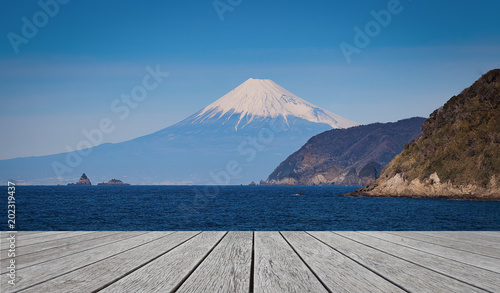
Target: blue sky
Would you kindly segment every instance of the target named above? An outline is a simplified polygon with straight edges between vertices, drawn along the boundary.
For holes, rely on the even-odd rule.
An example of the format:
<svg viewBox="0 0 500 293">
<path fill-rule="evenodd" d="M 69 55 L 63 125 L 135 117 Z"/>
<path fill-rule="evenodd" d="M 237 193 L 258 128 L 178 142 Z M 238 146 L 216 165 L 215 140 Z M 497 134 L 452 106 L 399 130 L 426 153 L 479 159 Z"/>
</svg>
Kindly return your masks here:
<svg viewBox="0 0 500 293">
<path fill-rule="evenodd" d="M 203 108 L 249 78 L 270 78 L 296 95 L 318 106 L 360 123 L 387 122 L 414 116 L 426 116 L 490 69 L 500 68 L 500 1 L 394 1 L 303 1 L 219 0 L 227 5 L 236 4 L 220 18 L 211 0 L 201 1 L 185 0 L 181 1 L 72 1 L 58 5 L 58 11 L 44 19 L 38 1 L 0 1 L 0 138 L 0 159 L 64 152 L 67 146 L 74 148 L 84 137 L 81 130 L 96 128 L 102 118 L 113 119 L 116 129 L 104 137 L 105 142 L 119 142 L 150 133 L 175 123 Z M 122 121 L 109 108 L 113 101 L 142 83 L 146 66 L 157 67 L 170 74 Z M 387 10 L 393 4 L 398 8 L 386 25 L 371 33 L 369 44 L 350 56 L 352 62 L 347 62 L 339 45 L 343 42 L 354 46 L 355 26 L 365 32 L 366 26 L 376 20 L 371 13 Z M 10 32 L 23 38 L 23 17 L 33 22 L 33 16 L 40 25 L 35 35 L 26 38 L 27 42 L 18 44 L 16 53 L 8 36 Z M 42 0 L 43 3 L 59 3 L 54 0 Z"/>
</svg>

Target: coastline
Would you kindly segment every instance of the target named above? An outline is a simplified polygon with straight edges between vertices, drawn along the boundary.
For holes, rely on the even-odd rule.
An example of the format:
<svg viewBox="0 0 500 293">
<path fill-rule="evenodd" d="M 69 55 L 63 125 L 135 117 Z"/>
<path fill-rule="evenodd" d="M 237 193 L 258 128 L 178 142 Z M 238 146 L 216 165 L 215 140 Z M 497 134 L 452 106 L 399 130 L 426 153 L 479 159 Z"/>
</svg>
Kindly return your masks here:
<svg viewBox="0 0 500 293">
<path fill-rule="evenodd" d="M 458 194 L 449 196 L 441 195 L 436 196 L 434 195 L 383 195 L 379 194 L 375 195 L 365 191 L 355 191 L 340 195 L 340 196 L 351 197 L 369 197 L 392 198 L 408 198 L 431 199 L 440 199 L 453 200 L 476 201 L 500 201 L 500 197 L 487 195 L 488 196 L 481 196 L 462 194 Z"/>
</svg>

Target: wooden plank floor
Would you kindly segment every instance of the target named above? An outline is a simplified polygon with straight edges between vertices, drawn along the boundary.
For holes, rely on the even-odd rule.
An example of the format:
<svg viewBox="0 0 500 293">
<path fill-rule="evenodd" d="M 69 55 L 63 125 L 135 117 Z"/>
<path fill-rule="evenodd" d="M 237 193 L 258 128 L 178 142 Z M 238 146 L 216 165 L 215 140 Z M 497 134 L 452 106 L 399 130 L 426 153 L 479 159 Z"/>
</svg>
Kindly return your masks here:
<svg viewBox="0 0 500 293">
<path fill-rule="evenodd" d="M 16 238 L 16 282 L 14 286 L 8 284 L 8 232 L 1 232 L 1 277 L 0 292 L 239 292 L 500 292 L 500 232 L 330 232 L 326 231 L 304 232 L 223 232 L 152 232 L 139 231 L 135 232 L 18 232 Z"/>
</svg>

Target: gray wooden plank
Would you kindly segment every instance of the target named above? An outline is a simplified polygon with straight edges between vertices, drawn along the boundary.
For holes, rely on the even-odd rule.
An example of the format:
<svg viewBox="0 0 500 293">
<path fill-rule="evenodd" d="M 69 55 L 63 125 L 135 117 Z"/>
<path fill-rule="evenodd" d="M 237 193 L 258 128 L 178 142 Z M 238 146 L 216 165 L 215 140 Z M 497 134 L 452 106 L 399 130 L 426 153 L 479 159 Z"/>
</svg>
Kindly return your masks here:
<svg viewBox="0 0 500 293">
<path fill-rule="evenodd" d="M 462 241 L 470 243 L 474 243 L 478 245 L 491 247 L 498 248 L 500 245 L 500 241 L 493 236 L 485 234 L 479 231 L 441 231 L 438 233 L 432 233 L 438 237 L 444 238 L 449 240 Z"/>
<path fill-rule="evenodd" d="M 482 246 L 477 244 L 459 241 L 450 241 L 449 239 L 437 237 L 440 232 L 387 232 L 395 235 L 399 235 L 404 237 L 427 242 L 459 250 L 487 256 L 494 258 L 500 259 L 500 249 L 486 246 Z"/>
<path fill-rule="evenodd" d="M 481 233 L 485 235 L 489 235 L 489 236 L 494 238 L 497 243 L 500 243 L 500 231 L 481 231 Z"/>
<path fill-rule="evenodd" d="M 193 292 L 249 292 L 250 284 L 253 236 L 251 232 L 229 232 L 219 244 L 182 285 L 175 293 L 186 292 L 186 293 Z"/>
<path fill-rule="evenodd" d="M 33 234 L 33 238 L 25 239 L 28 237 L 30 237 L 30 235 L 26 236 L 22 235 L 18 238 L 18 241 L 19 247 L 27 246 L 28 245 L 39 244 L 51 241 L 57 241 L 61 239 L 83 235 L 93 233 L 92 231 L 63 231 L 63 232 L 55 234 L 48 235 L 42 234 L 38 234 L 34 235 Z"/>
<path fill-rule="evenodd" d="M 278 232 L 255 232 L 255 238 L 254 287 L 254 292 L 328 292 L 325 288 Z"/>
<path fill-rule="evenodd" d="M 94 249 L 90 251 L 84 251 L 49 261 L 36 265 L 17 270 L 17 283 L 15 287 L 16 290 L 24 289 L 75 270 L 93 263 L 123 252 L 133 248 L 147 243 L 161 237 L 161 232 L 150 232 L 146 234 L 140 234 L 144 232 L 128 232 L 138 234 L 137 236 L 120 241 L 111 243 Z M 5 284 L 8 278 L 6 274 L 1 274 L 1 281 Z"/>
<path fill-rule="evenodd" d="M 493 242 L 494 243 L 500 243 L 500 232 L 496 231 L 464 231 L 466 232 L 460 231 L 448 231 L 447 233 L 459 235 L 469 235 L 472 237 L 479 237 L 484 240 Z"/>
<path fill-rule="evenodd" d="M 22 247 L 18 249 L 16 257 L 17 267 L 19 269 L 49 261 L 69 255 L 92 249 L 115 242 L 134 237 L 141 234 L 145 234 L 147 232 L 129 233 L 121 233 L 113 233 L 103 237 L 85 240 L 78 242 L 60 246 L 27 254 L 23 253 Z M 100 235 L 102 232 L 94 232 L 96 233 L 81 235 L 80 237 L 95 235 Z M 0 268 L 0 272 L 4 273 L 8 271 L 7 267 Z M 54 246 L 58 243 L 51 242 Z M 65 243 L 63 239 L 61 239 L 61 243 Z"/>
<path fill-rule="evenodd" d="M 18 233 L 22 233 L 24 236 L 37 234 L 40 233 L 45 233 L 48 231 L 18 231 Z"/>
<path fill-rule="evenodd" d="M 17 246 L 17 251 L 20 255 L 24 256 L 28 254 L 33 253 L 40 252 L 44 250 L 71 244 L 74 243 L 85 241 L 96 238 L 103 237 L 107 235 L 115 234 L 120 232 L 94 232 L 83 235 L 76 234 L 76 235 L 65 238 L 59 240 L 43 242 L 44 243 L 39 243 L 18 247 Z M 2 253 L 1 260 L 7 258 L 7 254 Z M 73 235 L 73 232 L 69 232 L 69 235 Z"/>
<path fill-rule="evenodd" d="M 402 287 L 406 290 L 412 292 L 484 292 L 484 291 L 444 275 L 435 272 L 426 268 L 388 254 L 382 251 L 377 250 L 334 233 L 330 232 L 321 232 L 307 232 L 343 254 L 375 272 L 381 275 Z"/>
<path fill-rule="evenodd" d="M 470 279 L 464 281 L 498 293 L 498 287 L 484 282 L 498 279 L 499 274 L 482 276 L 484 271 L 494 273 L 473 266 L 483 262 L 487 259 L 472 260 L 473 253 L 495 252 L 494 248 L 467 243 L 472 240 L 456 241 L 456 237 L 433 237 L 433 232 L 422 232 L 417 239 L 404 236 L 413 234 L 400 232 L 376 233 L 366 233 L 342 232 L 337 234 L 326 232 L 282 232 L 286 240 L 277 232 L 256 232 L 255 268 L 254 279 L 261 280 L 261 285 L 255 284 L 254 292 L 280 292 L 280 288 L 290 292 L 306 292 L 305 287 L 316 293 L 318 284 L 325 291 L 318 278 L 334 292 L 347 288 L 344 283 L 354 282 L 351 278 L 360 278 L 364 280 L 366 272 L 374 271 L 374 287 L 370 290 L 360 289 L 356 291 L 375 291 L 378 286 L 384 286 L 376 281 L 381 275 L 408 290 L 419 292 L 480 292 L 481 290 L 459 281 L 459 271 L 464 270 L 463 275 L 471 275 Z M 204 232 L 169 252 L 169 243 L 177 243 L 162 232 L 155 232 L 144 234 L 147 239 L 141 239 L 140 232 L 121 232 L 126 233 L 137 233 L 133 245 L 126 240 L 106 244 L 107 249 L 98 246 L 98 239 L 86 233 L 81 235 L 68 233 L 63 238 L 61 233 L 46 232 L 56 239 L 26 245 L 33 257 L 39 256 L 42 261 L 44 252 L 59 258 L 18 270 L 18 285 L 14 288 L 1 288 L 10 292 L 33 285 L 27 292 L 47 292 L 49 288 L 57 288 L 49 292 L 88 292 L 114 281 L 104 291 L 111 292 L 152 292 L 175 289 L 181 284 L 179 291 L 190 292 L 207 288 L 207 292 L 217 292 L 217 286 L 232 286 L 223 274 L 244 275 L 227 269 L 221 264 L 236 259 L 237 243 L 241 242 L 248 246 L 244 236 L 236 237 L 231 232 L 218 243 L 224 232 Z M 155 286 L 143 288 L 141 284 L 129 284 L 125 287 L 116 285 L 135 275 L 129 282 L 149 282 L 150 276 L 142 270 L 147 267 L 153 274 L 159 265 L 166 274 L 153 276 Z M 270 276 L 271 280 L 260 279 L 257 249 L 261 249 L 260 269 Z M 460 262 L 458 249 L 475 250 Z M 316 281 L 316 285 L 305 283 L 295 287 L 295 281 L 304 279 L 305 274 L 310 282 Z M 85 243 L 94 248 L 88 251 L 81 251 Z M 249 264 L 241 258 L 243 272 Z M 359 264 L 358 276 L 354 271 L 354 262 Z M 6 284 L 6 274 L 1 275 L 1 284 Z M 244 282 L 241 276 L 238 288 L 244 288 Z M 86 239 L 81 244 L 74 240 L 79 237 Z M 38 244 L 42 249 L 39 254 L 34 247 Z M 57 253 L 57 247 L 70 247 Z M 218 237 L 208 237 L 214 233 L 223 233 Z M 313 238 L 309 234 L 326 242 L 329 246 Z M 396 234 L 410 239 L 398 239 Z M 17 259 L 30 260 L 25 255 Z M 490 232 L 488 237 L 495 237 L 494 232 Z M 173 275 L 173 286 L 168 285 Z M 39 233 L 30 233 L 25 236 L 34 236 Z M 338 280 L 339 269 L 343 279 Z M 479 271 L 470 273 L 471 267 Z M 368 284 L 358 284 L 361 289 Z M 269 262 L 262 261 L 262 254 Z M 259 239 L 257 244 L 257 234 L 262 234 Z M 227 253 L 235 255 L 229 259 Z M 43 234 L 31 239 L 42 238 Z M 490 270 L 494 264 L 489 262 Z M 85 253 L 92 255 L 88 259 Z M 393 235 L 384 239 L 387 234 Z M 477 283 L 469 282 L 478 279 Z M 193 241 L 199 237 L 198 242 Z"/>
<path fill-rule="evenodd" d="M 495 292 L 500 292 L 500 274 L 452 260 L 438 256 L 426 253 L 410 248 L 356 232 L 335 232 L 353 240 L 361 242 L 374 248 L 379 249 L 391 254 L 440 273 L 487 290 Z"/>
<path fill-rule="evenodd" d="M 406 292 L 385 279 L 343 255 L 304 232 L 282 232 L 282 234 L 295 250 L 323 282 L 332 292 Z"/>
<path fill-rule="evenodd" d="M 482 239 L 482 237 L 474 236 L 470 233 L 466 234 L 461 234 L 464 232 L 458 232 L 453 233 L 453 232 L 442 231 L 436 232 L 438 231 L 433 231 L 429 232 L 428 231 L 424 232 L 420 232 L 418 233 L 429 235 L 450 241 L 462 242 L 469 243 L 475 245 L 484 246 L 494 248 L 499 248 L 499 242 L 493 242 L 486 240 Z"/>
<path fill-rule="evenodd" d="M 29 231 L 25 233 L 24 231 L 18 231 L 17 233 L 25 239 L 25 240 L 29 239 L 33 239 L 41 237 L 48 237 L 53 235 L 64 234 L 69 232 L 67 231 L 46 231 L 42 233 L 29 233 Z M 82 232 L 80 231 L 79 231 L 77 232 Z"/>
<path fill-rule="evenodd" d="M 178 287 L 209 253 L 224 236 L 227 232 L 204 232 L 200 234 L 139 269 L 98 292 L 170 292 Z"/>
<path fill-rule="evenodd" d="M 100 289 L 120 279 L 144 265 L 150 262 L 191 238 L 201 232 L 162 232 L 162 237 L 154 240 L 146 244 L 127 251 L 103 260 L 48 281 L 28 289 L 22 292 L 28 293 L 49 292 L 53 293 L 92 292 Z"/>
<path fill-rule="evenodd" d="M 47 231 L 49 232 L 41 233 L 24 235 L 23 231 L 15 233 L 16 235 L 16 247 L 20 247 L 33 244 L 64 238 L 73 233 L 83 234 L 91 232 L 82 232 L 54 231 Z M 3 241 L 1 247 L 2 250 L 7 249 L 9 244 Z M 10 233 L 6 231 L 2 233 Z"/>
<path fill-rule="evenodd" d="M 460 251 L 455 249 L 412 239 L 401 236 L 380 232 L 361 232 L 361 233 L 397 244 L 398 244 L 424 252 L 436 255 L 453 260 L 464 263 L 481 268 L 487 269 L 495 272 L 500 273 L 500 261 L 497 259 L 464 251 Z"/>
<path fill-rule="evenodd" d="M 497 237 L 500 237 L 500 231 L 483 231 L 480 233 L 484 233 L 488 235 L 493 235 Z"/>
<path fill-rule="evenodd" d="M 38 233 L 34 234 L 26 233 L 26 234 L 22 231 L 0 231 L 1 236 L 2 235 L 0 243 L 0 248 L 2 251 L 6 249 L 8 249 L 9 244 L 6 240 L 5 242 L 4 240 L 11 235 L 15 235 L 16 242 L 21 238 L 24 240 L 35 239 L 44 236 L 43 234 Z M 47 237 L 51 236 L 49 235 L 54 235 L 63 233 L 67 233 L 68 232 L 60 231 L 48 231 L 50 232 L 46 232 Z M 20 246 L 23 244 L 21 243 L 16 243 L 18 248 Z"/>
</svg>

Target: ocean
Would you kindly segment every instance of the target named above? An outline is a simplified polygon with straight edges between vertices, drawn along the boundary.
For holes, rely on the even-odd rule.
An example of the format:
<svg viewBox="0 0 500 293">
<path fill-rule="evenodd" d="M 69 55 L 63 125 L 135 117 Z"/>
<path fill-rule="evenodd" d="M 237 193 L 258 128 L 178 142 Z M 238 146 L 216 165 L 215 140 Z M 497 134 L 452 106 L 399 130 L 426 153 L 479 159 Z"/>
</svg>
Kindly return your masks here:
<svg viewBox="0 0 500 293">
<path fill-rule="evenodd" d="M 437 199 L 345 197 L 339 195 L 357 189 L 352 186 L 310 186 L 306 187 L 262 186 L 16 186 L 16 230 L 95 230 L 99 231 L 124 230 L 310 230 L 500 230 L 500 201 L 461 201 Z M 0 229 L 8 231 L 7 219 Z"/>
</svg>

